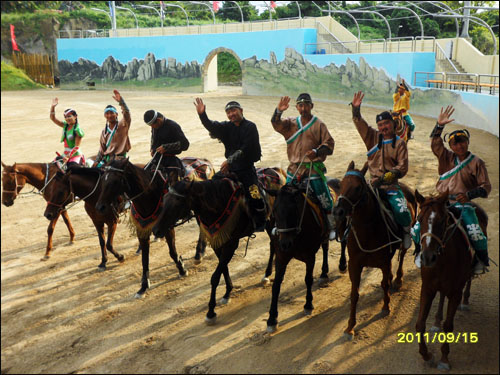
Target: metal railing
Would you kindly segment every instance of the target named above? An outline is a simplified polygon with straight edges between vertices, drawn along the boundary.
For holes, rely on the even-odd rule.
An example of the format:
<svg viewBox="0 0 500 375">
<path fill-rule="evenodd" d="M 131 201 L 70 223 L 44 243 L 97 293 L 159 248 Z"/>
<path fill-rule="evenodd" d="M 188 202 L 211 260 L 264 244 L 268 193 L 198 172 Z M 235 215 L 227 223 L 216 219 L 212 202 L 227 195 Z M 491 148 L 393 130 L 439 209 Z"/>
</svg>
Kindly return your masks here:
<svg viewBox="0 0 500 375">
<path fill-rule="evenodd" d="M 437 43 L 436 44 L 436 60 L 446 60 L 457 74 L 458 73 L 460 72 L 451 60 L 446 54 L 446 53 L 441 46 Z"/>
<path fill-rule="evenodd" d="M 471 90 L 477 93 L 481 93 L 484 89 L 488 90 L 491 95 L 499 95 L 499 75 L 482 74 L 447 72 L 415 72 L 414 77 L 414 85 L 422 87 L 437 88 L 453 90 L 467 91 Z M 468 79 L 472 79 L 472 81 L 466 80 Z"/>
</svg>

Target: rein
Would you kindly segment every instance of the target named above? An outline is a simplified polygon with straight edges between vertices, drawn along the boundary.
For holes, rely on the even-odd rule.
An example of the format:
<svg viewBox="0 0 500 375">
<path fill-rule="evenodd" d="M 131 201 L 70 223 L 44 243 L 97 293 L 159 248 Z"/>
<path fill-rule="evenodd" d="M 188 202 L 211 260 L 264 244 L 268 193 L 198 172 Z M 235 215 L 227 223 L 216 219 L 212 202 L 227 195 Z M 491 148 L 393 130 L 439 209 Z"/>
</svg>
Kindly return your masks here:
<svg viewBox="0 0 500 375">
<path fill-rule="evenodd" d="M 460 223 L 461 218 L 463 213 L 463 209 L 458 220 L 451 212 L 447 210 L 447 214 L 453 219 L 454 223 L 447 225 L 443 235 L 444 241 L 438 236 L 430 232 L 427 232 L 421 235 L 420 240 L 426 237 L 430 237 L 434 239 L 438 242 L 439 246 L 437 250 L 437 255 L 441 255 L 443 250 L 446 246 L 447 242 L 451 239 L 455 232 L 457 228 L 461 231 L 465 238 L 470 248 L 470 244 L 468 238 L 468 237 Z M 445 223 L 448 224 L 448 218 Z M 447 232 L 449 234 L 447 237 Z"/>
</svg>

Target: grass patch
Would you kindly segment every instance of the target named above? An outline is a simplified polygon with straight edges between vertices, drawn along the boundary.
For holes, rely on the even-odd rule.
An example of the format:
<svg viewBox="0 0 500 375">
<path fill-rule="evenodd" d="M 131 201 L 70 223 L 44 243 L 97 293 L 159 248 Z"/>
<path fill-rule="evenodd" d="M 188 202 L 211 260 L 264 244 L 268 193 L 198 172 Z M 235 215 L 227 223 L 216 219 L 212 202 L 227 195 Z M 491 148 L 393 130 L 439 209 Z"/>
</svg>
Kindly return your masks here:
<svg viewBox="0 0 500 375">
<path fill-rule="evenodd" d="M 107 89 L 136 89 L 159 90 L 181 92 L 200 92 L 202 87 L 202 81 L 201 77 L 195 78 L 188 78 L 180 79 L 169 77 L 162 77 L 145 81 L 130 80 L 126 81 L 108 81 L 99 79 L 95 80 L 95 90 Z M 61 82 L 61 89 L 69 89 L 73 90 L 88 89 L 85 81 L 74 81 L 72 82 Z"/>
<path fill-rule="evenodd" d="M 46 88 L 43 85 L 36 83 L 28 77 L 24 71 L 2 61 L 1 64 L 1 90 L 21 90 L 41 88 Z"/>
</svg>

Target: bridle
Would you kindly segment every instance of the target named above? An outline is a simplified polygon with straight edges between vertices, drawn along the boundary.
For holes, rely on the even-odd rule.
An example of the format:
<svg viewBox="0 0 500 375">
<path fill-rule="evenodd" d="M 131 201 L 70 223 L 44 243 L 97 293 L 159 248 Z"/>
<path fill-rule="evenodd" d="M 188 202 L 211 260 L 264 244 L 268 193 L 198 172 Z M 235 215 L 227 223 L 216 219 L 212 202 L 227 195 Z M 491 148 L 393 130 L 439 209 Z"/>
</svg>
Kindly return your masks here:
<svg viewBox="0 0 500 375">
<path fill-rule="evenodd" d="M 13 194 L 14 195 L 13 198 L 14 199 L 17 197 L 18 193 L 18 189 L 21 188 L 21 190 L 24 186 L 24 184 L 22 185 L 18 183 L 17 178 L 17 171 L 11 172 L 2 171 L 2 174 L 5 175 L 14 175 L 15 188 L 12 190 L 8 190 L 2 189 L 3 193 Z"/>
<path fill-rule="evenodd" d="M 437 235 L 431 232 L 427 232 L 420 235 L 420 241 L 421 245 L 424 237 L 429 237 L 435 240 L 439 245 L 436 252 L 437 255 L 440 256 L 445 248 L 447 243 L 452 237 L 458 227 L 462 232 L 464 232 L 463 228 L 459 225 L 463 210 L 461 212 L 461 216 L 457 219 L 447 208 L 446 211 L 447 215 L 445 223 L 445 228 L 443 235 L 444 239 L 443 240 Z M 454 223 L 449 224 L 449 216 L 453 219 Z M 468 240 L 467 234 L 463 233 L 465 238 Z"/>
<path fill-rule="evenodd" d="M 345 216 L 351 216 L 354 211 L 356 207 L 361 201 L 365 195 L 366 187 L 365 188 L 366 183 L 365 178 L 363 174 L 359 171 L 351 170 L 352 171 L 347 171 L 344 177 L 347 176 L 354 176 L 359 178 L 363 181 L 365 182 L 363 185 L 363 191 L 358 200 L 354 203 L 346 196 L 344 195 L 339 195 L 337 199 L 336 206 L 340 203 L 341 199 L 345 200 L 350 205 L 351 209 L 349 213 Z"/>
</svg>

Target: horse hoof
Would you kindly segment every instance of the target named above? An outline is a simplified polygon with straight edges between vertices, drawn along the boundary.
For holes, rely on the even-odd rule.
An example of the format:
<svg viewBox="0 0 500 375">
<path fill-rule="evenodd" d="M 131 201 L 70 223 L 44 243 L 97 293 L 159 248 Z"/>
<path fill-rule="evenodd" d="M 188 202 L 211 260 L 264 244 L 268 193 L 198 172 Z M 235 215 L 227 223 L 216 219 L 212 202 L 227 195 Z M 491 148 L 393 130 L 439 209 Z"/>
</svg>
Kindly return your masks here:
<svg viewBox="0 0 500 375">
<path fill-rule="evenodd" d="M 429 352 L 430 358 L 427 360 L 424 359 L 424 363 L 426 367 L 431 368 L 435 367 L 434 358 L 433 354 Z"/>
<path fill-rule="evenodd" d="M 437 333 L 440 332 L 440 327 L 438 326 L 434 326 L 433 324 L 429 330 L 429 332 L 433 333 Z"/>
<path fill-rule="evenodd" d="M 230 298 L 223 298 L 220 300 L 220 304 L 222 305 L 226 305 L 230 302 Z"/>
<path fill-rule="evenodd" d="M 106 265 L 102 265 L 102 264 L 98 266 L 98 271 L 102 271 L 101 272 L 106 270 Z"/>
<path fill-rule="evenodd" d="M 328 277 L 320 277 L 318 281 L 318 286 L 320 287 L 324 287 L 328 285 L 329 279 Z"/>
<path fill-rule="evenodd" d="M 437 369 L 443 371 L 449 371 L 450 369 L 450 365 L 447 363 L 446 363 L 439 361 L 437 365 Z"/>
<path fill-rule="evenodd" d="M 193 262 L 196 266 L 197 265 L 201 264 L 201 259 L 198 259 L 194 258 Z"/>
<path fill-rule="evenodd" d="M 206 325 L 211 326 L 215 325 L 216 324 L 217 316 L 215 316 L 212 318 L 205 317 L 205 321 Z"/>
<path fill-rule="evenodd" d="M 384 317 L 389 315 L 390 314 L 390 310 L 388 309 L 382 309 L 381 312 L 381 316 Z"/>
<path fill-rule="evenodd" d="M 140 255 L 141 253 L 141 248 L 140 247 L 136 250 L 135 255 Z"/>
<path fill-rule="evenodd" d="M 189 274 L 189 273 L 186 269 L 184 272 L 179 274 L 180 277 L 183 278 L 188 276 Z"/>
<path fill-rule="evenodd" d="M 270 279 L 267 277 L 263 277 L 261 280 L 261 284 L 264 285 L 268 285 L 270 283 Z"/>
<path fill-rule="evenodd" d="M 134 296 L 135 299 L 140 299 L 144 297 L 145 293 L 144 292 L 140 293 L 142 292 L 137 292 Z"/>
<path fill-rule="evenodd" d="M 50 256 L 48 255 L 43 255 L 45 256 L 41 258 L 40 261 L 46 261 L 50 259 Z"/>
<path fill-rule="evenodd" d="M 343 269 L 339 267 L 339 271 L 341 274 L 345 274 L 347 271 L 347 267 L 346 267 Z"/>
<path fill-rule="evenodd" d="M 305 309 L 304 307 L 303 313 L 304 311 L 304 315 L 309 316 L 311 316 L 313 311 L 313 309 Z"/>
<path fill-rule="evenodd" d="M 352 340 L 354 336 L 354 331 L 350 331 L 352 332 L 344 332 L 343 334 L 344 338 L 348 340 L 348 341 L 352 341 Z"/>
<path fill-rule="evenodd" d="M 117 258 L 120 263 L 123 263 L 125 259 L 126 258 L 122 255 L 121 255 Z"/>
<path fill-rule="evenodd" d="M 469 305 L 461 304 L 460 304 L 458 308 L 461 311 L 470 311 L 471 309 Z"/>
<path fill-rule="evenodd" d="M 269 333 L 273 333 L 277 331 L 277 326 L 279 325 L 275 324 L 277 325 L 268 325 L 266 329 L 267 332 Z"/>
</svg>

